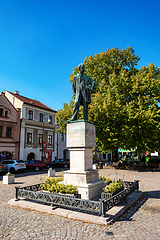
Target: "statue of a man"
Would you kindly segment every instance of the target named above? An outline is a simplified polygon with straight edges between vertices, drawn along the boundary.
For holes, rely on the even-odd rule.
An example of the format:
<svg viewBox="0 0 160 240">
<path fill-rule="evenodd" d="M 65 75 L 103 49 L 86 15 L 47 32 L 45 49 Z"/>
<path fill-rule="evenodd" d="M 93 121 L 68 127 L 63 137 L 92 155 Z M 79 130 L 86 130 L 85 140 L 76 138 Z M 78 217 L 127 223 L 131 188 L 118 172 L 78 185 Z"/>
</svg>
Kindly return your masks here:
<svg viewBox="0 0 160 240">
<path fill-rule="evenodd" d="M 85 68 L 84 64 L 79 64 L 78 69 L 79 69 L 79 73 L 74 76 L 72 85 L 73 93 L 75 96 L 75 102 L 72 117 L 69 121 L 70 122 L 76 120 L 77 120 L 79 109 L 79 105 L 83 106 L 83 119 L 88 120 L 88 105 L 91 101 L 90 91 L 92 91 L 94 87 L 95 83 L 90 77 L 84 74 L 84 70 Z"/>
</svg>

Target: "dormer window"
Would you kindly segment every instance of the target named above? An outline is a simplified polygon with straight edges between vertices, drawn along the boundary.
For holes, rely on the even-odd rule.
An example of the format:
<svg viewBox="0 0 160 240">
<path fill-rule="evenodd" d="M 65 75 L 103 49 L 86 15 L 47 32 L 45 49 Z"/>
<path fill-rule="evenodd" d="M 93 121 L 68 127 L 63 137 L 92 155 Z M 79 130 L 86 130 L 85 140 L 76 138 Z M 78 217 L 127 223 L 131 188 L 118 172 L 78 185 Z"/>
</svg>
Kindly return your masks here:
<svg viewBox="0 0 160 240">
<path fill-rule="evenodd" d="M 33 111 L 29 110 L 28 113 L 29 119 L 32 120 L 33 120 Z"/>
</svg>

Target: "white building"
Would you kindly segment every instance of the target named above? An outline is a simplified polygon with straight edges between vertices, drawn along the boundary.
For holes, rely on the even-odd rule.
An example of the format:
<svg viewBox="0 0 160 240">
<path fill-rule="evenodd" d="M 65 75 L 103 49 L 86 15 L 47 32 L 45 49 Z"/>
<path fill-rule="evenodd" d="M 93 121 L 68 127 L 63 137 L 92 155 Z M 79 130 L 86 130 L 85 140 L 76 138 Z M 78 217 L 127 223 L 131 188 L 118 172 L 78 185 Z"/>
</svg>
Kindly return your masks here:
<svg viewBox="0 0 160 240">
<path fill-rule="evenodd" d="M 59 137 L 57 139 L 57 158 L 59 159 L 63 159 L 61 158 L 66 159 L 70 159 L 70 154 L 69 149 L 70 148 L 66 147 L 66 135 L 62 133 L 56 135 Z"/>
<path fill-rule="evenodd" d="M 20 145 L 20 159 L 25 160 L 33 159 L 37 160 L 41 160 L 43 155 L 43 160 L 48 161 L 53 161 L 57 156 L 57 133 L 56 112 L 42 103 L 36 100 L 30 99 L 20 95 L 18 91 L 16 91 L 13 93 L 4 90 L 5 95 L 15 108 L 21 109 L 21 122 Z"/>
</svg>

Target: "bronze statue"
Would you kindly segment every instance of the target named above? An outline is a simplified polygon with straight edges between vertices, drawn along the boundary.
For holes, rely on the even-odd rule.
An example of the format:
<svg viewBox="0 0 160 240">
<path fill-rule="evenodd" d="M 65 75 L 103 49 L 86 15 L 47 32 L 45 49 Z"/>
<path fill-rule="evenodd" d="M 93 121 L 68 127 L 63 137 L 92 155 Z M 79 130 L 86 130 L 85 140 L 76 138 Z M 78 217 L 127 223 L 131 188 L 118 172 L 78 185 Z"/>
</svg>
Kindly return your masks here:
<svg viewBox="0 0 160 240">
<path fill-rule="evenodd" d="M 92 91 L 94 87 L 95 83 L 89 76 L 84 74 L 84 70 L 85 68 L 84 64 L 79 64 L 78 69 L 79 69 L 79 73 L 74 76 L 72 85 L 73 93 L 75 96 L 75 102 L 72 117 L 68 122 L 70 122 L 76 120 L 77 120 L 79 110 L 79 106 L 82 105 L 83 107 L 83 119 L 88 121 L 88 105 L 91 101 L 90 91 Z M 89 85 L 90 83 L 91 87 Z"/>
</svg>

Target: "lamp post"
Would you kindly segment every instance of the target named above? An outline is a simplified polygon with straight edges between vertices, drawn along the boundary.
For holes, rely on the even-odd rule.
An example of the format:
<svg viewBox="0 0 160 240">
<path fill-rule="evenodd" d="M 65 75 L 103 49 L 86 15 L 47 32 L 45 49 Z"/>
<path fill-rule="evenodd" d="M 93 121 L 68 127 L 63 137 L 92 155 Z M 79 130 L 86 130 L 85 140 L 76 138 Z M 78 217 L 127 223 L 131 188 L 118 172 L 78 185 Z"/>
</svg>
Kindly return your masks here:
<svg viewBox="0 0 160 240">
<path fill-rule="evenodd" d="M 42 138 L 42 162 L 43 160 L 43 152 L 44 138 L 44 117 L 45 115 L 43 113 L 43 125 Z M 48 123 L 52 122 L 50 121 L 52 120 L 48 119 Z"/>
<path fill-rule="evenodd" d="M 43 141 L 44 129 L 44 118 L 43 120 L 43 124 L 42 137 L 42 162 L 43 160 Z M 43 114 L 43 116 L 44 116 L 44 115 Z"/>
</svg>

